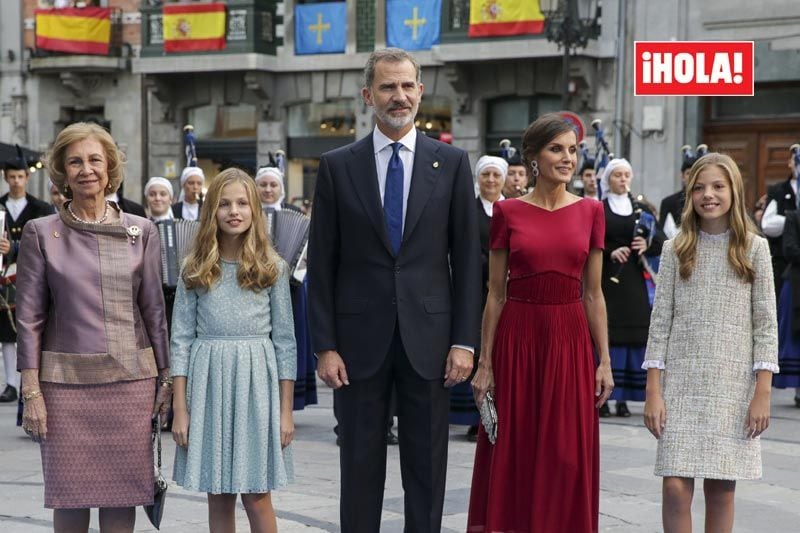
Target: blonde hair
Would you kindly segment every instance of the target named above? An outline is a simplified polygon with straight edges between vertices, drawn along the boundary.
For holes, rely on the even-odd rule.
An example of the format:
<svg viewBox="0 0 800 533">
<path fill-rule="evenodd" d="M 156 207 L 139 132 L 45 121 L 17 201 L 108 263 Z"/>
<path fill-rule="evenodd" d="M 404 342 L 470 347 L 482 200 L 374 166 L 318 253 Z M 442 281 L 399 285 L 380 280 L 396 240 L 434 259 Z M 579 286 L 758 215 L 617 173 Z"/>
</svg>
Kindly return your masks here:
<svg viewBox="0 0 800 533">
<path fill-rule="evenodd" d="M 200 226 L 183 266 L 182 277 L 187 289 L 210 289 L 221 277 L 220 259 L 218 243 L 219 229 L 216 216 L 222 192 L 229 185 L 238 183 L 244 186 L 252 214 L 251 225 L 245 233 L 240 253 L 237 278 L 240 288 L 257 292 L 274 284 L 279 276 L 281 259 L 273 249 L 267 236 L 264 216 L 253 179 L 244 171 L 234 168 L 228 168 L 214 177 L 208 189 L 200 214 Z"/>
<path fill-rule="evenodd" d="M 697 247 L 699 236 L 699 217 L 694 208 L 692 198 L 692 190 L 701 172 L 711 166 L 716 166 L 727 176 L 732 193 L 732 201 L 728 216 L 730 235 L 728 250 L 728 261 L 737 276 L 748 283 L 753 283 L 755 276 L 755 270 L 748 255 L 751 237 L 757 234 L 757 229 L 747 214 L 745 207 L 744 185 L 741 174 L 734 160 L 726 154 L 710 153 L 698 159 L 691 168 L 686 187 L 686 200 L 682 214 L 679 234 L 675 237 L 674 248 L 679 264 L 680 277 L 684 280 L 689 279 L 696 265 Z"/>
<path fill-rule="evenodd" d="M 118 148 L 113 138 L 104 128 L 94 123 L 78 122 L 68 126 L 59 133 L 53 145 L 46 156 L 47 167 L 50 174 L 50 180 L 65 197 L 72 198 L 72 191 L 67 188 L 65 162 L 66 150 L 73 144 L 90 138 L 99 142 L 103 148 L 106 157 L 108 181 L 105 193 L 116 192 L 124 180 L 124 170 L 125 156 Z"/>
</svg>

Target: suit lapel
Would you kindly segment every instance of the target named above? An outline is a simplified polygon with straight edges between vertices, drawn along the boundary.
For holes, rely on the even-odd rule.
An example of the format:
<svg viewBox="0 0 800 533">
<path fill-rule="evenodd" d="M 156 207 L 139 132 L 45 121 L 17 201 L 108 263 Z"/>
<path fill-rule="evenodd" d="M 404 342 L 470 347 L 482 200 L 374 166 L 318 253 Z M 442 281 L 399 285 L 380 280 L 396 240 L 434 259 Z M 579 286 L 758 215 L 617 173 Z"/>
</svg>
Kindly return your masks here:
<svg viewBox="0 0 800 533">
<path fill-rule="evenodd" d="M 387 234 L 378 184 L 377 171 L 375 161 L 374 147 L 371 134 L 351 148 L 353 156 L 347 162 L 348 175 L 352 183 L 352 186 L 364 208 L 375 230 L 389 253 L 394 254 Z"/>
<path fill-rule="evenodd" d="M 439 147 L 437 143 L 418 132 L 417 137 L 412 176 L 404 227 L 403 242 L 411 235 L 423 212 L 435 187 L 443 167 L 443 159 L 438 155 Z"/>
</svg>

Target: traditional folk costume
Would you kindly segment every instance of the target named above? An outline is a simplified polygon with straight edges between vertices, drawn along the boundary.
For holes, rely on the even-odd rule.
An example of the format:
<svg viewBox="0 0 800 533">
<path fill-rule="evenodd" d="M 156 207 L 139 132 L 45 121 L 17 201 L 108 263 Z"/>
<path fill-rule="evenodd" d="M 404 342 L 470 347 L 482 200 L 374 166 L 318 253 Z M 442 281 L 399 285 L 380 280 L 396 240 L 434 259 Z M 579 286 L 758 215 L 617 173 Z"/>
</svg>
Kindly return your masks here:
<svg viewBox="0 0 800 533">
<path fill-rule="evenodd" d="M 0 401 L 5 402 L 19 401 L 18 408 L 19 415 L 17 425 L 21 425 L 21 402 L 17 394 L 20 382 L 20 375 L 17 371 L 17 363 L 15 309 L 16 299 L 14 283 L 16 279 L 14 274 L 6 275 L 14 271 L 23 229 L 28 221 L 54 213 L 53 207 L 29 194 L 17 199 L 11 198 L 8 193 L 0 197 L 0 204 L 6 212 L 4 225 L 6 235 L 11 244 L 11 249 L 3 258 L 2 276 L 0 276 L 0 342 L 3 354 L 6 387 L 0 396 Z M 23 157 L 5 162 L 3 171 L 22 170 L 28 173 L 28 166 Z"/>
<path fill-rule="evenodd" d="M 777 388 L 800 388 L 800 210 L 789 211 L 785 216 L 785 224 L 782 238 L 784 259 L 789 263 L 782 280 L 783 284 L 780 293 L 778 315 L 779 349 L 778 355 L 781 373 L 773 376 L 773 386 Z M 800 407 L 800 399 L 796 392 L 795 399 L 796 406 Z"/>
<path fill-rule="evenodd" d="M 179 201 L 172 206 L 173 215 L 175 219 L 195 220 L 199 220 L 199 215 L 202 204 L 202 197 L 193 202 L 187 202 L 183 188 L 187 180 L 193 176 L 200 176 L 205 182 L 205 177 L 202 168 L 190 166 L 183 169 L 180 178 L 180 183 L 181 191 L 179 197 Z"/>
<path fill-rule="evenodd" d="M 481 309 L 485 307 L 488 294 L 489 266 L 489 252 L 490 230 L 494 202 L 487 200 L 481 196 L 477 180 L 482 172 L 489 167 L 497 168 L 505 179 L 509 164 L 505 159 L 498 157 L 485 155 L 478 159 L 474 170 L 476 178 L 476 206 L 478 213 L 479 236 L 481 245 L 482 278 L 481 287 L 482 300 Z M 449 420 L 449 424 L 470 426 L 475 432 L 480 421 L 480 415 L 476 406 L 471 384 L 469 380 L 452 387 L 451 391 Z M 475 370 L 480 356 L 480 343 L 475 348 Z M 477 433 L 468 433 L 468 437 L 472 438 Z M 497 202 L 505 199 L 501 194 Z M 503 183 L 499 188 L 503 189 Z"/>
<path fill-rule="evenodd" d="M 609 163 L 603 175 L 602 189 L 605 193 L 603 203 L 606 222 L 605 245 L 603 260 L 602 287 L 607 307 L 611 363 L 615 387 L 610 399 L 621 401 L 645 401 L 646 373 L 641 367 L 644 358 L 650 319 L 650 302 L 645 276 L 644 257 L 640 257 L 636 251 L 632 249 L 627 262 L 621 264 L 611 259 L 611 252 L 624 245 L 630 248 L 640 210 L 653 214 L 647 206 L 634 201 L 630 194 L 614 194 L 608 185 L 608 178 L 616 168 L 627 167 L 630 171 L 630 165 L 625 159 L 614 159 Z M 644 256 L 655 257 L 660 255 L 664 239 L 663 233 L 657 229 Z M 618 406 L 622 411 L 617 413 L 624 416 L 627 407 Z"/>
<path fill-rule="evenodd" d="M 782 277 L 789 263 L 783 254 L 783 233 L 787 214 L 797 209 L 797 180 L 793 175 L 784 181 L 770 186 L 767 191 L 767 204 L 761 222 L 761 228 L 769 243 L 772 258 L 773 272 L 773 278 L 776 289 L 776 296 L 782 285 Z"/>
</svg>

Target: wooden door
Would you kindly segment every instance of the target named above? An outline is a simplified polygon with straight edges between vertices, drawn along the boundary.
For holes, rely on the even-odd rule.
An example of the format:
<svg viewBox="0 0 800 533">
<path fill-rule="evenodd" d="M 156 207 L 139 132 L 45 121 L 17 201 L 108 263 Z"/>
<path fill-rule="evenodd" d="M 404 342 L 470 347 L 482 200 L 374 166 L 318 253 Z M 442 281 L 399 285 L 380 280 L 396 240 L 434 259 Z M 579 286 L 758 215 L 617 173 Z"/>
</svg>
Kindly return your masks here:
<svg viewBox="0 0 800 533">
<path fill-rule="evenodd" d="M 746 202 L 747 208 L 751 208 L 762 193 L 764 179 L 760 179 L 758 162 L 759 154 L 759 134 L 755 132 L 731 132 L 729 133 L 719 133 L 707 134 L 703 139 L 711 151 L 724 153 L 732 157 L 739 167 L 744 183 Z"/>
</svg>

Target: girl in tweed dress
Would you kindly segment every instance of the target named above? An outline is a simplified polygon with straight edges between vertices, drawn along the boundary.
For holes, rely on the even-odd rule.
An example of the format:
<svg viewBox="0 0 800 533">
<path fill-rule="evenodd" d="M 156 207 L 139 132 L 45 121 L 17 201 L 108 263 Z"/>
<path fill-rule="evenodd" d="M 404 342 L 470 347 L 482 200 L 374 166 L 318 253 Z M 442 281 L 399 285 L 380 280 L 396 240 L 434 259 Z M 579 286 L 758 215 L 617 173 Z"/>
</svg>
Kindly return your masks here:
<svg viewBox="0 0 800 533">
<path fill-rule="evenodd" d="M 287 267 L 270 246 L 254 181 L 239 169 L 227 169 L 213 179 L 200 215 L 200 229 L 182 271 L 177 290 L 172 325 L 172 352 L 176 363 L 172 368 L 175 388 L 173 434 L 177 446 L 173 477 L 182 487 L 208 493 L 210 531 L 234 532 L 236 496 L 240 494 L 253 531 L 276 533 L 277 527 L 270 491 L 284 486 L 293 478 L 289 443 L 293 437 L 293 387 L 296 374 L 296 350 Z"/>
<path fill-rule="evenodd" d="M 735 480 L 760 478 L 762 473 L 759 435 L 769 426 L 772 373 L 777 373 L 777 326 L 770 253 L 766 240 L 758 235 L 745 210 L 743 182 L 735 162 L 726 155 L 711 153 L 698 160 L 692 167 L 687 186 L 691 201 L 686 202 L 678 236 L 664 244 L 644 367 L 648 370 L 645 425 L 659 441 L 655 474 L 663 477 L 663 522 L 665 533 L 691 532 L 691 505 L 695 478 L 703 478 L 706 507 L 706 531 L 723 532 L 733 531 Z"/>
</svg>

